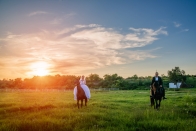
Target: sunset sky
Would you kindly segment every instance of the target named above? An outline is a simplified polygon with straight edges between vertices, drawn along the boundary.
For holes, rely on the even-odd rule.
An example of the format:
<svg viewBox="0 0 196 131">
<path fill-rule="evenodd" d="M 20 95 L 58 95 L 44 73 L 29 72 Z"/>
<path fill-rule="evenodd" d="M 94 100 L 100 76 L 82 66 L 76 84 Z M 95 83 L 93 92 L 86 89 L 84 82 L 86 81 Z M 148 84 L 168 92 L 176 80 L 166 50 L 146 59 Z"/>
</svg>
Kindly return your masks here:
<svg viewBox="0 0 196 131">
<path fill-rule="evenodd" d="M 31 78 L 36 75 L 54 75 L 58 74 L 63 75 L 88 75 L 92 73 L 99 74 L 101 78 L 104 74 L 112 74 L 116 73 L 125 78 L 136 74 L 139 76 L 153 76 L 156 70 L 161 74 L 167 75 L 167 71 L 177 66 L 188 74 L 196 76 L 196 1 L 195 0 L 0 0 L 0 79 L 28 78 Z"/>
</svg>

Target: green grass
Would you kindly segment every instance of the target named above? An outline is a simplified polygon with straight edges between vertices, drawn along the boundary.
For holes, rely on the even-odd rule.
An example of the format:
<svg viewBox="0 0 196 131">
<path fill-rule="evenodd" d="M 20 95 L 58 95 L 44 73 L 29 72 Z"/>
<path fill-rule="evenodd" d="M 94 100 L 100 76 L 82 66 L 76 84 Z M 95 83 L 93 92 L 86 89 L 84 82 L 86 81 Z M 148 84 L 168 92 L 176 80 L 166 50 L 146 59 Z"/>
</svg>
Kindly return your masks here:
<svg viewBox="0 0 196 131">
<path fill-rule="evenodd" d="M 28 91 L 0 92 L 0 131 L 71 131 L 133 131 L 155 131 L 159 130 L 174 131 L 191 131 L 196 130 L 196 89 L 181 89 L 178 91 L 166 91 L 166 96 L 168 99 L 162 101 L 160 110 L 156 110 L 150 107 L 149 96 L 149 90 L 114 91 L 104 92 L 91 92 L 92 97 L 88 103 L 87 107 L 81 109 L 77 109 L 76 103 L 73 99 L 73 91 L 46 91 L 48 92 L 40 91 Z"/>
</svg>

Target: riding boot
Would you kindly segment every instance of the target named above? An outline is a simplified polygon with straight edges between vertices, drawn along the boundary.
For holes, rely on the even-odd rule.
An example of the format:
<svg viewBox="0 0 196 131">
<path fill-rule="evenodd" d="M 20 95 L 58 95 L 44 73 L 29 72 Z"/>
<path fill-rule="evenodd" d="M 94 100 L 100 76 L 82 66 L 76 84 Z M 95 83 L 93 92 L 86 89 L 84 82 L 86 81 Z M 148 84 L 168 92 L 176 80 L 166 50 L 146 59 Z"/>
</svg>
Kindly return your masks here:
<svg viewBox="0 0 196 131">
<path fill-rule="evenodd" d="M 163 99 L 167 99 L 164 95 L 163 98 Z"/>
</svg>

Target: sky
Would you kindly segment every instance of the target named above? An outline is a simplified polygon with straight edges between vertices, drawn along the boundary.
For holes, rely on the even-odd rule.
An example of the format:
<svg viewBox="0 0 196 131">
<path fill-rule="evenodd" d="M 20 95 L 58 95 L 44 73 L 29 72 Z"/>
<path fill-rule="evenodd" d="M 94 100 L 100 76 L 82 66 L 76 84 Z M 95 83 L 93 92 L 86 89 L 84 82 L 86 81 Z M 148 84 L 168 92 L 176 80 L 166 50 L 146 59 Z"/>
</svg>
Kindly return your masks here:
<svg viewBox="0 0 196 131">
<path fill-rule="evenodd" d="M 177 67 L 191 75 L 196 75 L 196 14 L 196 0 L 102 0 L 12 0 L 0 0 L 0 79 L 31 78 L 34 76 L 54 75 L 58 74 L 63 75 L 83 75 L 87 76 L 91 74 L 98 74 L 101 78 L 106 74 L 117 74 L 125 78 L 135 75 L 142 76 L 153 76 L 156 71 L 167 76 L 167 71 Z"/>
</svg>

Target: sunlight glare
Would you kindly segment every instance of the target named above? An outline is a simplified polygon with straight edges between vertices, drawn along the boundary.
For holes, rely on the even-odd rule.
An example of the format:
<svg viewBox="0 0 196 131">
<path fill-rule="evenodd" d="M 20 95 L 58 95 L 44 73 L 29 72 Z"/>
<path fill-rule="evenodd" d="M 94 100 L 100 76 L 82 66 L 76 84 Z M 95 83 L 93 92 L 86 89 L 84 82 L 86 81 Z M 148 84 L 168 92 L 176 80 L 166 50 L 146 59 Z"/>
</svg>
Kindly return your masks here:
<svg viewBox="0 0 196 131">
<path fill-rule="evenodd" d="M 49 66 L 48 63 L 41 61 L 39 62 L 33 63 L 31 67 L 32 71 L 33 76 L 34 75 L 43 76 L 47 75 L 49 73 L 48 66 Z"/>
</svg>

